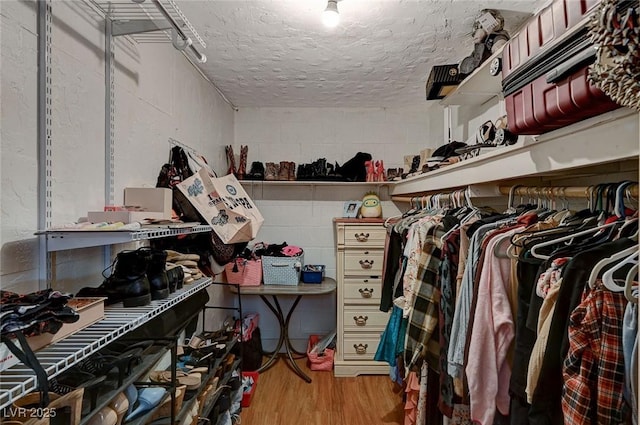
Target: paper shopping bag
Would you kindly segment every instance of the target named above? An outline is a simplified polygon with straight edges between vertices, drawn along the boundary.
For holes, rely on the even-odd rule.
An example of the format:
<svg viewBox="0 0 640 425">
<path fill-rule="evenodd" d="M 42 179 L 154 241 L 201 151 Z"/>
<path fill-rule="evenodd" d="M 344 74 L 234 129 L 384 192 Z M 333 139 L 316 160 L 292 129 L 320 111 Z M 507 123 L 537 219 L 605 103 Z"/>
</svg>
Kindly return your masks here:
<svg viewBox="0 0 640 425">
<path fill-rule="evenodd" d="M 247 242 L 255 238 L 264 220 L 258 209 L 233 174 L 222 177 L 211 177 L 203 167 L 197 173 L 177 185 L 178 189 L 184 194 L 224 243 L 228 244 L 232 243 Z"/>
</svg>

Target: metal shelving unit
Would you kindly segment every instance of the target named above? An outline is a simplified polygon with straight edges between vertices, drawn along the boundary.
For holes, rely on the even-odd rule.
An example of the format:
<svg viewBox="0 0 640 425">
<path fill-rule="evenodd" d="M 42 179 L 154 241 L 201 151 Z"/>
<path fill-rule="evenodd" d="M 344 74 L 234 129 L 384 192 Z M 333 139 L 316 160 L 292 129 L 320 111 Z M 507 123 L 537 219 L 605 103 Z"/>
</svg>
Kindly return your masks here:
<svg viewBox="0 0 640 425">
<path fill-rule="evenodd" d="M 211 227 L 207 225 L 197 225 L 192 227 L 176 228 L 158 228 L 142 229 L 133 231 L 127 230 L 109 230 L 105 231 L 99 230 L 92 231 L 76 230 L 53 230 L 42 232 L 46 237 L 47 243 L 47 251 L 52 252 L 73 249 L 101 246 L 160 238 L 190 234 L 209 232 L 211 231 Z"/>
<path fill-rule="evenodd" d="M 195 283 L 188 285 L 174 293 L 164 300 L 154 301 L 149 305 L 143 307 L 125 308 L 118 304 L 105 308 L 105 315 L 104 319 L 56 343 L 37 352 L 36 355 L 50 379 L 104 347 L 111 342 L 142 325 L 151 319 L 170 309 L 199 291 L 209 286 L 212 282 L 212 278 L 203 278 Z M 37 380 L 32 369 L 20 364 L 0 373 L 0 409 L 7 407 L 26 393 L 33 391 L 37 388 Z"/>
</svg>

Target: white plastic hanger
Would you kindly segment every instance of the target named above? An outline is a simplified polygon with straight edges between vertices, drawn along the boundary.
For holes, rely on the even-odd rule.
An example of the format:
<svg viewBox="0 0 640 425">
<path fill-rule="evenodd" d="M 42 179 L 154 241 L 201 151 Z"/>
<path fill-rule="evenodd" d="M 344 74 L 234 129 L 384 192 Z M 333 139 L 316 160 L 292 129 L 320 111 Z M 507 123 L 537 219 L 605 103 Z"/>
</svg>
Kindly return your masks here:
<svg viewBox="0 0 640 425">
<path fill-rule="evenodd" d="M 600 231 L 600 230 L 620 224 L 618 221 L 598 226 L 573 234 L 547 241 L 541 242 L 533 246 L 530 251 L 532 256 L 539 259 L 548 260 L 550 256 L 541 254 L 537 252 L 538 249 L 549 246 L 554 245 L 558 243 L 566 241 L 571 240 L 576 237 L 586 235 Z"/>
<path fill-rule="evenodd" d="M 625 296 L 629 302 L 638 303 L 638 297 L 633 293 L 636 292 L 637 294 L 637 289 L 635 292 L 633 285 L 635 278 L 638 273 L 638 264 L 634 264 L 631 268 L 627 274 L 625 281 Z"/>
<path fill-rule="evenodd" d="M 621 292 L 625 290 L 625 286 L 621 286 L 616 283 L 613 277 L 615 272 L 623 267 L 628 264 L 638 264 L 638 257 L 639 253 L 637 247 L 632 253 L 617 264 L 609 269 L 603 273 L 602 278 L 603 283 L 606 288 L 614 292 Z"/>
<path fill-rule="evenodd" d="M 602 259 L 597 263 L 593 266 L 588 282 L 590 288 L 593 288 L 596 282 L 601 270 L 606 266 L 612 263 L 625 258 L 638 251 L 638 246 L 633 246 L 618 252 L 614 254 L 609 257 Z"/>
</svg>

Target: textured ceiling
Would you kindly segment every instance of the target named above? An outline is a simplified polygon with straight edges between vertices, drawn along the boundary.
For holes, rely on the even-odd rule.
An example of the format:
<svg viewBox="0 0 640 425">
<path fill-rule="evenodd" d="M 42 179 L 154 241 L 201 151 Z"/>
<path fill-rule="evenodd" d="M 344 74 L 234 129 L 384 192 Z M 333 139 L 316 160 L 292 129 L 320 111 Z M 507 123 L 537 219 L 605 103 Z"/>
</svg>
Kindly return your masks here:
<svg viewBox="0 0 640 425">
<path fill-rule="evenodd" d="M 425 103 L 425 83 L 432 65 L 456 63 L 472 52 L 470 32 L 474 19 L 482 8 L 494 8 L 500 10 L 505 18 L 507 30 L 513 33 L 530 14 L 539 8 L 546 0 L 488 0 L 484 1 L 442 0 L 341 0 L 338 4 L 341 21 L 337 28 L 328 29 L 321 23 L 321 14 L 326 6 L 326 0 L 265 0 L 259 1 L 225 0 L 178 0 L 177 3 L 205 41 L 208 61 L 200 67 L 234 105 L 241 107 L 256 106 L 316 107 L 333 106 L 358 107 L 388 107 Z"/>
</svg>

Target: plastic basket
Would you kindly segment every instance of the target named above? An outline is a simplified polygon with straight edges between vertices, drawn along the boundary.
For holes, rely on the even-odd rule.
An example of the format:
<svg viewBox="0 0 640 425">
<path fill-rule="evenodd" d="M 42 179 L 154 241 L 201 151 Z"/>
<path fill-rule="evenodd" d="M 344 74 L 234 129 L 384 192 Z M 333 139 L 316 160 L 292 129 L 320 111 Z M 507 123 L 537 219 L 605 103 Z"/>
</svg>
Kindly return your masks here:
<svg viewBox="0 0 640 425">
<path fill-rule="evenodd" d="M 243 371 L 242 374 L 245 377 L 253 377 L 253 384 L 249 392 L 243 392 L 242 400 L 241 403 L 241 407 L 249 407 L 252 399 L 255 393 L 258 382 L 259 372 Z"/>
<path fill-rule="evenodd" d="M 284 257 L 262 256 L 263 280 L 265 285 L 298 285 L 300 278 L 302 268 L 304 264 L 304 254 L 294 257 Z"/>
<path fill-rule="evenodd" d="M 325 265 L 305 265 L 302 272 L 302 281 L 305 283 L 321 283 L 324 277 L 325 271 Z"/>
</svg>

